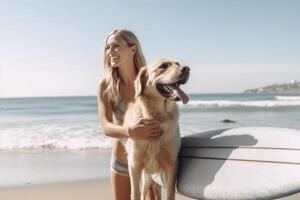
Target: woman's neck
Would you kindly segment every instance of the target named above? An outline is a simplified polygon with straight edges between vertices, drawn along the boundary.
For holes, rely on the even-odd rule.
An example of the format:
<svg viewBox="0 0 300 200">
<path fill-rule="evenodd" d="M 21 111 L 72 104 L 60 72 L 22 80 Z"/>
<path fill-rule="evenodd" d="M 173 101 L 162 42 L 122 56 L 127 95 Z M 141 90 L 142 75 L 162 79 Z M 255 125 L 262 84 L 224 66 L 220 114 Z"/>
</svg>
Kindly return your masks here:
<svg viewBox="0 0 300 200">
<path fill-rule="evenodd" d="M 133 63 L 128 63 L 127 65 L 120 67 L 119 68 L 120 75 L 122 80 L 124 84 L 128 85 L 132 85 L 137 75 L 137 74 L 134 63 L 132 62 Z"/>
</svg>

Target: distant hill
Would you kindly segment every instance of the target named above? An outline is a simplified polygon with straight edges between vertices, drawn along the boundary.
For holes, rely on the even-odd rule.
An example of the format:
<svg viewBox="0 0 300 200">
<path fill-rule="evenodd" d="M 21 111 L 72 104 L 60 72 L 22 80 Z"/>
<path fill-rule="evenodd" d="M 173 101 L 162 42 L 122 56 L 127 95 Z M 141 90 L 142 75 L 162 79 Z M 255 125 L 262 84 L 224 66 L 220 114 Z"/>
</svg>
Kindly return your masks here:
<svg viewBox="0 0 300 200">
<path fill-rule="evenodd" d="M 300 81 L 293 80 L 287 83 L 274 84 L 267 86 L 258 88 L 250 89 L 245 90 L 244 93 L 300 93 Z"/>
</svg>

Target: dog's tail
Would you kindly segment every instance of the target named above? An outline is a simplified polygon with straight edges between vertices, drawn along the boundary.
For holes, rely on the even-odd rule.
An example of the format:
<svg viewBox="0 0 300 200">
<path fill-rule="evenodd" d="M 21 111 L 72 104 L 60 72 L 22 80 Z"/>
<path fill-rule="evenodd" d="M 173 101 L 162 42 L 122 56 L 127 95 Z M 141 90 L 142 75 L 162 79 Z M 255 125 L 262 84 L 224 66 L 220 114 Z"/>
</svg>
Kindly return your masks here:
<svg viewBox="0 0 300 200">
<path fill-rule="evenodd" d="M 151 188 L 149 190 L 149 196 L 153 195 L 155 198 L 155 200 L 161 200 L 161 186 L 156 183 L 152 180 Z M 151 194 L 152 193 L 154 194 Z"/>
<path fill-rule="evenodd" d="M 153 199 L 157 200 L 161 200 L 161 186 L 153 181 L 151 175 L 144 173 L 143 174 L 143 179 L 144 183 L 143 185 L 144 187 L 142 192 L 143 200 L 153 200 Z"/>
</svg>

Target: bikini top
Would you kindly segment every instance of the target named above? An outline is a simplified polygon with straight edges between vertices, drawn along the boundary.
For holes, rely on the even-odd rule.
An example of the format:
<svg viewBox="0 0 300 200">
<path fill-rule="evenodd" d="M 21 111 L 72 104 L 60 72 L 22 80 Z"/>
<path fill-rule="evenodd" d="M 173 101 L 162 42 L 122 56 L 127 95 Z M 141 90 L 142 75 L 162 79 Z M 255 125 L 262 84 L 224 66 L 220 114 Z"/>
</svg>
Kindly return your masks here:
<svg viewBox="0 0 300 200">
<path fill-rule="evenodd" d="M 121 125 L 123 124 L 124 116 L 127 109 L 128 103 L 126 101 L 122 100 L 119 102 L 113 103 L 113 111 L 112 109 L 113 115 L 113 123 L 115 123 Z"/>
</svg>

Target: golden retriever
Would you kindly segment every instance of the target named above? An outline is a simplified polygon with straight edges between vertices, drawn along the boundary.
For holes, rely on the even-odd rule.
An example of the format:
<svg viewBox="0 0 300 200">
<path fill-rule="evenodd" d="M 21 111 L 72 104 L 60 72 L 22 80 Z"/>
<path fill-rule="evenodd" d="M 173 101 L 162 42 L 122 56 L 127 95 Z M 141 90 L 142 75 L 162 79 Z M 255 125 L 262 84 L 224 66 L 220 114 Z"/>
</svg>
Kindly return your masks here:
<svg viewBox="0 0 300 200">
<path fill-rule="evenodd" d="M 167 199 L 171 200 L 175 199 L 175 187 L 177 163 L 177 157 L 181 142 L 179 130 L 178 118 L 179 114 L 176 102 L 180 100 L 185 104 L 189 101 L 188 96 L 181 90 L 179 86 L 186 83 L 189 77 L 189 67 L 180 65 L 176 60 L 170 59 L 161 59 L 150 65 L 141 69 L 135 81 L 135 90 L 136 98 L 134 103 L 128 105 L 128 109 L 125 114 L 124 121 L 124 125 L 131 125 L 139 119 L 152 119 L 159 120 L 162 124 L 164 132 L 159 139 L 153 140 L 134 140 L 129 138 L 126 142 L 126 148 L 128 155 L 128 163 L 131 185 L 131 200 L 145 199 L 150 187 L 154 188 L 156 199 L 161 199 L 160 186 L 153 182 L 151 175 L 156 174 L 160 174 L 167 191 Z M 139 191 L 142 187 L 142 192 Z"/>
</svg>

